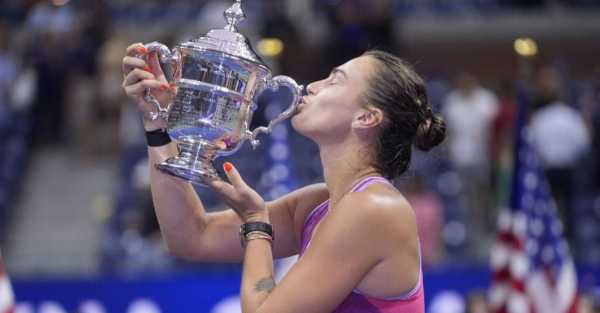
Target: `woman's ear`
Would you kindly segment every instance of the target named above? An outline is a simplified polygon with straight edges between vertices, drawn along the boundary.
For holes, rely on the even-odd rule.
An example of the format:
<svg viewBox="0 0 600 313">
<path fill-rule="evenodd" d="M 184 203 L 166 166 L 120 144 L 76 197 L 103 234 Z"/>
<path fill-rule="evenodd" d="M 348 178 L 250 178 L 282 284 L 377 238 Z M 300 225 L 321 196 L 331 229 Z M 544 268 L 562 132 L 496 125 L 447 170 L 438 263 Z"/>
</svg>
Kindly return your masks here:
<svg viewBox="0 0 600 313">
<path fill-rule="evenodd" d="M 357 113 L 352 123 L 352 128 L 363 128 L 361 129 L 377 127 L 379 125 L 383 122 L 383 112 L 379 108 L 371 107 L 367 107 L 369 108 L 360 109 Z"/>
</svg>

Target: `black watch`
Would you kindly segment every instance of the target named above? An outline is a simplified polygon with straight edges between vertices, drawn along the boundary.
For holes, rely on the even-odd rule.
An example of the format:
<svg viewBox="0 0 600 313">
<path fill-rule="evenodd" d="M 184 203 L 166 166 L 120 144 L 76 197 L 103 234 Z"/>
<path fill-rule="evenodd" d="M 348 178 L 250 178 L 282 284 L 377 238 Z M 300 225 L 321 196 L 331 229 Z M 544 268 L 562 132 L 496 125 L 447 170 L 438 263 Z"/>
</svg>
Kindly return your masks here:
<svg viewBox="0 0 600 313">
<path fill-rule="evenodd" d="M 168 144 L 172 141 L 166 129 L 162 128 L 161 128 L 154 130 L 145 132 L 147 143 L 148 146 L 153 147 L 160 147 Z"/>
<path fill-rule="evenodd" d="M 246 235 L 249 233 L 254 231 L 258 231 L 263 232 L 269 235 L 273 239 L 274 239 L 274 235 L 272 225 L 268 223 L 260 222 L 248 222 L 250 223 L 245 223 L 241 225 L 239 235 L 240 233 L 240 239 L 243 245 Z"/>
</svg>

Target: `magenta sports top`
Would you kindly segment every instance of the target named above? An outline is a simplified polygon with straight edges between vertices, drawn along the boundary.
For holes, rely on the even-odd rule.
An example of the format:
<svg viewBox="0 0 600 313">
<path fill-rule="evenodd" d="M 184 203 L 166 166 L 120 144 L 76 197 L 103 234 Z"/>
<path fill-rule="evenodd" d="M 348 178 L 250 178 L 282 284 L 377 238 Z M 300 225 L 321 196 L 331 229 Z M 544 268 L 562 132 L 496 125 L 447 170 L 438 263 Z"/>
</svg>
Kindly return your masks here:
<svg viewBox="0 0 600 313">
<path fill-rule="evenodd" d="M 420 267 L 419 281 L 415 287 L 405 294 L 389 298 L 377 298 L 362 294 L 359 290 L 354 289 L 332 313 L 425 313 L 423 284 L 422 279 L 422 268 Z M 318 224 L 326 215 L 329 209 L 329 199 L 312 210 L 305 220 L 302 236 L 302 245 L 300 253 L 300 258 L 309 246 L 314 231 Z M 389 181 L 382 177 L 374 176 L 376 177 L 368 177 L 360 181 L 352 188 L 351 192 L 355 192 L 363 190 L 369 185 L 377 183 L 384 183 L 392 185 Z"/>
</svg>

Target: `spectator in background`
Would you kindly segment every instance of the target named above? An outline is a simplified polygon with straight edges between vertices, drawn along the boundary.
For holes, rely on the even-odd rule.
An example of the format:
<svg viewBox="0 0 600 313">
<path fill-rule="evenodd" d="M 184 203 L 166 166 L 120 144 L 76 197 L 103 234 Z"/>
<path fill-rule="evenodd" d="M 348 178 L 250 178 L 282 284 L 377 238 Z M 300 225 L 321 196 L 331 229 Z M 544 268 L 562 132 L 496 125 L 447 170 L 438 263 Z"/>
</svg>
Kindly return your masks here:
<svg viewBox="0 0 600 313">
<path fill-rule="evenodd" d="M 29 35 L 29 47 L 37 75 L 37 92 L 33 109 L 34 121 L 33 135 L 37 142 L 54 144 L 59 143 L 63 138 L 65 109 L 64 104 L 66 87 L 69 67 L 67 64 L 66 49 L 71 41 L 76 22 L 74 9 L 69 5 L 55 6 L 49 2 L 41 1 L 36 4 L 29 13 L 25 24 Z"/>
<path fill-rule="evenodd" d="M 481 86 L 477 78 L 472 73 L 460 72 L 455 79 L 455 88 L 445 97 L 442 112 L 447 121 L 449 136 L 449 155 L 450 161 L 460 177 L 462 187 L 460 200 L 470 218 L 467 222 L 467 229 L 472 231 L 467 237 L 484 239 L 489 236 L 485 225 L 493 225 L 492 204 L 490 200 L 491 176 L 490 168 L 491 156 L 490 148 L 492 127 L 499 109 L 499 102 L 496 96 L 489 90 Z M 475 242 L 478 256 L 483 257 L 487 254 L 487 246 L 484 241 Z"/>
<path fill-rule="evenodd" d="M 537 92 L 535 104 L 537 109 L 531 116 L 530 129 L 533 142 L 547 177 L 553 195 L 561 215 L 565 228 L 565 235 L 570 242 L 574 243 L 575 216 L 572 210 L 574 186 L 574 176 L 577 165 L 583 155 L 590 147 L 590 136 L 581 113 L 561 100 L 560 94 L 561 86 L 561 76 L 555 68 L 545 67 L 539 71 L 536 78 Z"/>
<path fill-rule="evenodd" d="M 0 20 L 0 118 L 9 116 L 5 112 L 9 109 L 10 105 L 8 102 L 13 84 L 17 77 L 17 66 L 15 58 L 9 48 L 9 25 Z M 0 121 L 1 124 L 4 121 Z"/>
<path fill-rule="evenodd" d="M 115 145 L 117 135 L 115 131 L 120 109 L 117 102 L 109 102 L 103 101 L 102 89 L 97 87 L 102 83 L 100 80 L 102 72 L 111 69 L 103 69 L 100 64 L 103 45 L 110 31 L 110 14 L 105 0 L 94 0 L 74 4 L 76 22 L 70 35 L 71 41 L 64 52 L 71 62 L 69 64 L 66 97 L 66 103 L 67 108 L 65 112 L 69 137 L 69 142 L 80 150 L 84 157 L 92 159 L 101 155 L 106 155 Z M 113 69 L 118 73 L 118 68 Z"/>
<path fill-rule="evenodd" d="M 118 147 L 123 155 L 129 152 L 128 149 L 132 147 L 139 148 L 144 145 L 142 124 L 137 117 L 126 119 L 124 110 L 128 106 L 122 105 L 128 101 L 121 88 L 121 80 L 122 76 L 120 72 L 122 55 L 122 51 L 126 48 L 127 44 L 126 39 L 120 36 L 113 36 L 103 44 L 98 53 L 98 57 L 97 90 L 98 96 L 96 100 L 101 108 L 95 109 L 106 112 L 105 116 L 110 118 L 106 121 L 107 127 L 103 127 L 106 138 L 104 143 L 113 148 Z"/>
<path fill-rule="evenodd" d="M 406 189 L 406 198 L 412 206 L 414 210 L 416 218 L 422 254 L 422 261 L 424 266 L 429 266 L 437 264 L 440 260 L 443 251 L 442 238 L 442 232 L 444 220 L 443 206 L 439 198 L 424 185 L 423 179 L 419 176 L 415 176 L 409 183 Z"/>
</svg>

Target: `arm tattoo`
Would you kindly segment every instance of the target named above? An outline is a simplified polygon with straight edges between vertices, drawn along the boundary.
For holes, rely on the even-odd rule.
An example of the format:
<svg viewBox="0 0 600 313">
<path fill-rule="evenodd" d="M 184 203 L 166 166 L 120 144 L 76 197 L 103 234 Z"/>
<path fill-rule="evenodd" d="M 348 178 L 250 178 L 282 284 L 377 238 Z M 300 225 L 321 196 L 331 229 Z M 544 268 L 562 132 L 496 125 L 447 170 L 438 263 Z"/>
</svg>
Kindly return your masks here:
<svg viewBox="0 0 600 313">
<path fill-rule="evenodd" d="M 275 287 L 275 282 L 273 278 L 272 277 L 268 277 L 260 280 L 256 283 L 255 287 L 255 291 L 259 292 L 264 291 L 268 293 L 270 293 Z"/>
</svg>

